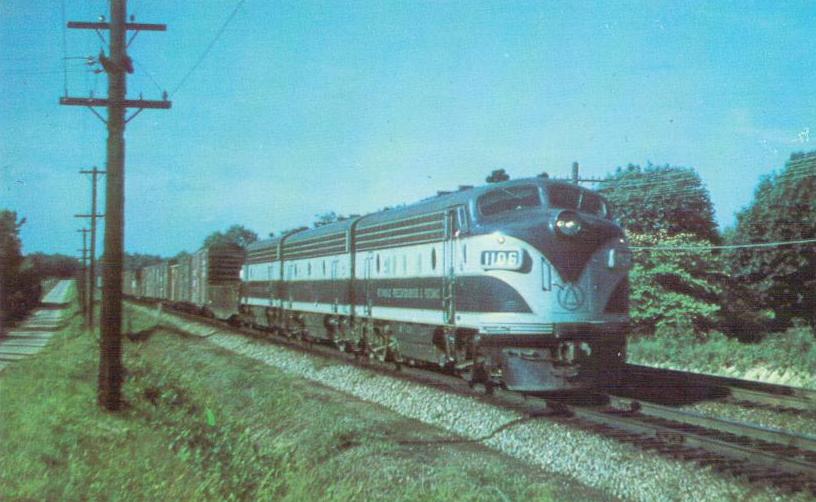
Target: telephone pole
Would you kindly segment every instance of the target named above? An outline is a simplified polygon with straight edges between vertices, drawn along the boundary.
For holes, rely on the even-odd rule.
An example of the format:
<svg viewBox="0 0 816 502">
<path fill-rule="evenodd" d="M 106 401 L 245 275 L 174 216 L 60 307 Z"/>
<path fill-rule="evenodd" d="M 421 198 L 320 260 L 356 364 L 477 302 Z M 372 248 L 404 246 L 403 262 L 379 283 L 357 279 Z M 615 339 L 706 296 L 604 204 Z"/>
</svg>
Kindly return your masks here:
<svg viewBox="0 0 816 502">
<path fill-rule="evenodd" d="M 91 213 L 88 215 L 74 215 L 80 218 L 90 218 L 91 222 L 90 233 L 90 246 L 89 275 L 90 279 L 89 288 L 89 310 L 87 323 L 90 330 L 94 332 L 95 326 L 94 320 L 96 280 L 95 268 L 96 254 L 96 219 L 103 217 L 103 215 L 97 213 L 97 187 L 98 175 L 107 173 L 103 170 L 98 170 L 95 165 L 92 170 L 79 170 L 81 174 L 92 174 L 92 186 Z"/>
<path fill-rule="evenodd" d="M 88 320 L 88 297 L 87 293 L 88 281 L 87 252 L 88 252 L 87 245 L 87 235 L 89 231 L 87 228 L 83 228 L 76 231 L 82 233 L 83 246 L 81 250 L 79 250 L 82 254 L 82 274 L 80 284 L 80 293 L 83 316 L 87 326 Z"/>
<path fill-rule="evenodd" d="M 121 388 L 123 377 L 121 355 L 122 273 L 124 218 L 124 171 L 125 149 L 124 132 L 126 123 L 146 108 L 169 109 L 171 105 L 165 92 L 163 101 L 135 100 L 126 100 L 126 74 L 133 72 L 132 60 L 127 54 L 126 35 L 128 31 L 166 31 L 166 26 L 162 24 L 126 23 L 127 13 L 126 0 L 110 0 L 110 22 L 67 22 L 68 28 L 99 30 L 109 30 L 109 58 L 100 52 L 99 60 L 108 76 L 108 95 L 107 99 L 67 97 L 60 98 L 60 105 L 86 106 L 106 123 L 108 131 L 106 166 L 107 173 L 102 298 L 100 364 L 98 386 L 98 400 L 101 406 L 112 411 L 121 409 Z M 107 106 L 107 120 L 103 119 L 92 107 Z M 124 117 L 128 108 L 139 108 L 128 118 Z"/>
<path fill-rule="evenodd" d="M 579 175 L 579 162 L 573 162 L 572 167 L 572 172 L 571 181 L 575 184 L 583 182 L 590 182 L 595 183 L 603 181 L 602 179 L 598 178 L 581 178 Z"/>
</svg>

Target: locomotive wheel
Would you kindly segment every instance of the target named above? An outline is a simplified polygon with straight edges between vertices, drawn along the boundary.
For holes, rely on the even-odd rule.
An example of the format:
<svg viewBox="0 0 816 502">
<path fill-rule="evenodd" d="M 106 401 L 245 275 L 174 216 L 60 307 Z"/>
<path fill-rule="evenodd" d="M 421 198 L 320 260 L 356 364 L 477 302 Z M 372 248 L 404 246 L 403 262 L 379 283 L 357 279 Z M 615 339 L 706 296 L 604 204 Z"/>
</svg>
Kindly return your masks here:
<svg viewBox="0 0 816 502">
<path fill-rule="evenodd" d="M 470 388 L 474 388 L 478 384 L 483 384 L 486 395 L 493 395 L 496 384 L 491 378 L 489 372 L 483 362 L 473 364 L 459 374 L 460 376 L 467 381 Z"/>
<path fill-rule="evenodd" d="M 372 337 L 369 337 L 371 348 L 371 356 L 375 359 L 381 362 L 391 362 L 395 363 L 396 369 L 400 369 L 400 361 L 397 343 L 396 339 L 390 335 L 388 326 L 373 329 Z"/>
</svg>

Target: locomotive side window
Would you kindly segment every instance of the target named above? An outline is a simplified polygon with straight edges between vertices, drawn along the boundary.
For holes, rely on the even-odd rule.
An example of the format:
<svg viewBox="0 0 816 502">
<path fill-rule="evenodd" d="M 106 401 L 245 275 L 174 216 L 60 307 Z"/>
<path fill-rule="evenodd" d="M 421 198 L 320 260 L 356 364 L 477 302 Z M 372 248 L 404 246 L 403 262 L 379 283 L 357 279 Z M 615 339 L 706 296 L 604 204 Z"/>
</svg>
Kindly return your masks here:
<svg viewBox="0 0 816 502">
<path fill-rule="evenodd" d="M 477 204 L 480 214 L 484 216 L 489 216 L 511 211 L 541 206 L 541 202 L 538 187 L 534 186 L 518 186 L 494 190 L 483 195 L 479 199 Z"/>
</svg>

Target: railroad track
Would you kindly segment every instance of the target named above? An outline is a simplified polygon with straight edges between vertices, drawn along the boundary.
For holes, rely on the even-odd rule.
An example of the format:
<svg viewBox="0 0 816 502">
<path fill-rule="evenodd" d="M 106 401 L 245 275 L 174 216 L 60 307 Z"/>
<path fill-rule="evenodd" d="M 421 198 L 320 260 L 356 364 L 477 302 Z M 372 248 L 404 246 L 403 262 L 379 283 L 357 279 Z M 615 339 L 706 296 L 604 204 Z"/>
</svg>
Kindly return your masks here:
<svg viewBox="0 0 816 502">
<path fill-rule="evenodd" d="M 527 396 L 499 389 L 491 395 L 472 388 L 458 376 L 403 366 L 400 371 L 394 371 L 394 365 L 341 352 L 329 346 L 282 336 L 273 336 L 268 332 L 231 326 L 224 322 L 169 310 L 167 313 L 191 321 L 211 326 L 217 330 L 229 331 L 358 367 L 476 399 L 494 405 L 512 409 L 532 419 L 551 420 L 630 444 L 661 455 L 692 462 L 732 475 L 749 483 L 762 486 L 771 485 L 785 492 L 804 492 L 816 495 L 816 438 L 710 417 L 665 406 L 608 395 L 594 395 L 580 401 Z M 171 323 L 161 324 L 173 331 L 184 331 Z M 137 303 L 151 305 L 150 301 Z"/>
<path fill-rule="evenodd" d="M 626 368 L 628 382 L 649 382 L 654 387 L 666 389 L 684 387 L 688 389 L 700 389 L 713 398 L 749 407 L 763 408 L 783 412 L 787 412 L 816 417 L 816 390 L 805 389 L 728 377 L 628 364 Z"/>
</svg>

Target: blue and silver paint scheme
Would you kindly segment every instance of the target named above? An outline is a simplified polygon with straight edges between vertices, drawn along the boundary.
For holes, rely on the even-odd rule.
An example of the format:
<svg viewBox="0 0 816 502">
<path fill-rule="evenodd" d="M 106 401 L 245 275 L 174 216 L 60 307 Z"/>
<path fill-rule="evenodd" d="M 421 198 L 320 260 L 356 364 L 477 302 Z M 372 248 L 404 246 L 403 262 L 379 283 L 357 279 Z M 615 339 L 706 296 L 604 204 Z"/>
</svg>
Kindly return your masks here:
<svg viewBox="0 0 816 502">
<path fill-rule="evenodd" d="M 257 313 L 268 308 L 356 320 L 365 319 L 397 326 L 425 327 L 428 335 L 424 350 L 415 338 L 404 344 L 411 357 L 436 362 L 462 356 L 444 351 L 433 335 L 441 329 L 448 334 L 466 334 L 475 349 L 467 352 L 509 388 L 531 392 L 582 387 L 592 380 L 606 377 L 625 358 L 625 333 L 628 323 L 628 272 L 632 259 L 622 230 L 612 219 L 610 209 L 598 194 L 571 184 L 542 178 L 531 178 L 470 188 L 398 208 L 291 234 L 250 245 L 243 275 L 245 282 L 243 303 Z"/>
</svg>

